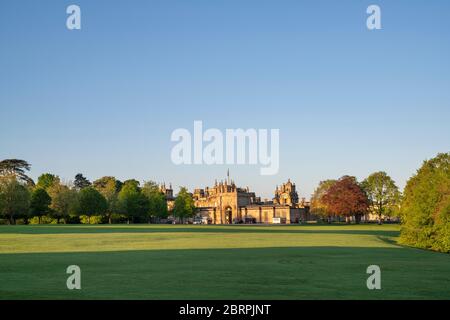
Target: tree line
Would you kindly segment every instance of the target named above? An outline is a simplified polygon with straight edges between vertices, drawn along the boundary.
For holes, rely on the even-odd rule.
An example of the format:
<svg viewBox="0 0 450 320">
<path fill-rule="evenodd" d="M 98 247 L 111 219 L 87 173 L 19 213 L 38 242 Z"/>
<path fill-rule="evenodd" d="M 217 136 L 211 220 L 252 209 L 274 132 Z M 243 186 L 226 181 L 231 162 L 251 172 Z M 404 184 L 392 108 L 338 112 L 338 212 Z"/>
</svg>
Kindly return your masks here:
<svg viewBox="0 0 450 320">
<path fill-rule="evenodd" d="M 311 212 L 328 222 L 344 220 L 349 222 L 351 217 L 358 223 L 363 215 L 370 213 L 377 216 L 380 224 L 384 218 L 394 216 L 399 218 L 401 222 L 400 242 L 407 245 L 444 252 L 450 252 L 450 153 L 440 153 L 435 157 L 426 161 L 408 181 L 402 195 L 392 178 L 384 172 L 375 172 L 361 182 L 351 176 L 344 176 L 339 179 L 322 181 L 316 189 L 311 199 Z"/>
<path fill-rule="evenodd" d="M 73 183 L 63 183 L 58 176 L 48 173 L 41 175 L 36 183 L 25 174 L 31 167 L 25 160 L 9 159 L 0 162 L 0 217 L 14 225 L 19 218 L 25 223 L 109 223 L 158 222 L 170 215 L 182 220 L 195 215 L 194 200 L 186 188 L 181 188 L 175 200 L 172 212 L 168 212 L 165 196 L 155 182 L 148 181 L 141 186 L 139 182 L 133 179 L 122 182 L 113 177 L 103 177 L 91 182 L 81 174 L 76 175 Z M 450 153 L 441 153 L 434 158 L 426 161 L 408 181 L 402 194 L 391 177 L 384 172 L 375 172 L 359 183 L 353 176 L 344 176 L 336 180 L 328 180 L 320 182 L 311 199 L 311 212 L 328 222 L 353 220 L 358 223 L 364 215 L 370 213 L 377 216 L 380 224 L 385 217 L 397 216 L 401 222 L 400 240 L 403 244 L 450 253 Z"/>
<path fill-rule="evenodd" d="M 73 183 L 63 183 L 57 175 L 46 173 L 40 176 L 36 184 L 25 174 L 31 167 L 25 160 L 8 159 L 0 162 L 0 217 L 6 220 L 10 224 L 15 224 L 20 219 L 22 223 L 87 223 L 110 223 L 159 222 L 169 216 L 165 195 L 154 181 L 147 181 L 141 186 L 138 180 L 131 179 L 123 182 L 111 176 L 106 176 L 91 182 L 81 174 L 76 175 Z M 195 211 L 192 198 L 186 188 L 182 187 L 175 200 L 174 208 L 170 214 L 180 219 L 193 216 Z"/>
<path fill-rule="evenodd" d="M 370 214 L 377 216 L 379 225 L 384 219 L 399 215 L 401 200 L 401 193 L 392 178 L 384 172 L 380 171 L 372 174 L 360 183 L 352 176 L 344 176 L 337 180 L 329 180 L 321 181 L 315 191 L 311 199 L 311 212 L 317 215 L 328 222 L 344 219 L 348 222 L 353 218 L 355 222 L 359 223 L 363 215 Z"/>
</svg>

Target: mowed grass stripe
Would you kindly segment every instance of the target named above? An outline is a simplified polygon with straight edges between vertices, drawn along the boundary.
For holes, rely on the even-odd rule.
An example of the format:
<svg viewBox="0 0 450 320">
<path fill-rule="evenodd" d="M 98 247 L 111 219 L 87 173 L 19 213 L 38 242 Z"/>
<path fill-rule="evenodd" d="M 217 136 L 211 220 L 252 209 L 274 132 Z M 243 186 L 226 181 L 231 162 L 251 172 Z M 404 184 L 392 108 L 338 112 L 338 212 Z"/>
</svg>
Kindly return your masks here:
<svg viewBox="0 0 450 320">
<path fill-rule="evenodd" d="M 386 247 L 399 248 L 382 237 L 376 237 L 371 235 L 351 234 L 346 236 L 331 233 L 321 234 L 306 233 L 302 234 L 289 233 L 283 234 L 266 232 L 262 233 L 192 233 L 186 232 L 166 233 L 112 233 L 88 234 L 84 233 L 50 234 L 0 234 L 0 254 L 9 253 L 81 252 L 121 251 L 136 250 L 198 249 L 243 248 L 297 247 L 316 247 L 320 246 L 339 247 Z"/>
<path fill-rule="evenodd" d="M 314 224 L 300 225 L 208 225 L 122 225 L 41 225 L 25 226 L 21 225 L 7 226 L 0 226 L 0 234 L 16 233 L 19 234 L 49 234 L 72 233 L 115 233 L 119 232 L 134 233 L 142 233 L 165 232 L 173 233 L 180 232 L 218 232 L 229 233 L 254 232 L 258 233 L 262 232 L 281 233 L 306 233 L 310 232 L 317 233 L 319 232 L 324 233 L 330 232 L 337 233 L 355 234 L 399 235 L 399 225 L 318 225 Z"/>
</svg>

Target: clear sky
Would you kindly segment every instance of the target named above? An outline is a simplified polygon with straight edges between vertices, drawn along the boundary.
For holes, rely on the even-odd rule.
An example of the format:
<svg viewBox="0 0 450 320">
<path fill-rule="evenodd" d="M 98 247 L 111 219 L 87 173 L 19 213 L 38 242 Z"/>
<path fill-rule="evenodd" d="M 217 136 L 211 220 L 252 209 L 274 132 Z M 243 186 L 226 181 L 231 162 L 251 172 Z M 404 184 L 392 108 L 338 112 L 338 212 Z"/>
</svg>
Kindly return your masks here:
<svg viewBox="0 0 450 320">
<path fill-rule="evenodd" d="M 401 188 L 424 160 L 450 150 L 450 0 L 351 1 L 247 0 L 72 1 L 51 0 L 41 1 L 1 0 L 0 5 L 0 158 L 22 158 L 32 163 L 31 177 L 36 178 L 43 172 L 52 172 L 69 181 L 79 171 L 92 180 L 105 175 L 113 175 L 121 179 L 151 180 L 172 182 L 174 186 L 202 187 L 226 176 L 227 168 L 239 186 L 248 186 L 263 197 L 271 197 L 275 186 L 290 178 L 296 183 L 301 196 L 309 197 L 320 180 L 351 174 L 361 180 L 374 171 L 387 171 Z M 280 128 L 280 172 L 273 176 L 260 176 L 258 166 L 176 166 L 170 161 L 171 133 L 177 128 L 193 129 L 193 120 L 202 120 L 205 128 Z M 369 31 L 366 27 L 366 7 L 377 3 L 382 9 L 382 30 Z M 66 7 L 71 4 L 80 5 L 82 14 L 82 30 L 69 31 L 66 27 Z"/>
</svg>

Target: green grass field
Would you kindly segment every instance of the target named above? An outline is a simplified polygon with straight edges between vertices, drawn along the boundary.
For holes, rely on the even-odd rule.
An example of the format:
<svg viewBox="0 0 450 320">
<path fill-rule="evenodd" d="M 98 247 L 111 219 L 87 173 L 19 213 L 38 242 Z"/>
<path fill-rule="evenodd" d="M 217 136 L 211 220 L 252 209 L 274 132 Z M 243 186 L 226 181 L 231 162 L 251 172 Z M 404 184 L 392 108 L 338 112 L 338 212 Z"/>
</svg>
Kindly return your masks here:
<svg viewBox="0 0 450 320">
<path fill-rule="evenodd" d="M 450 299 L 450 255 L 400 246 L 396 242 L 400 231 L 397 225 L 359 225 L 251 226 L 136 225 L 90 226 L 70 225 L 43 225 L 39 226 L 0 226 L 0 299 Z M 82 290 L 68 290 L 66 286 L 66 268 L 70 265 L 79 265 L 82 272 Z M 370 291 L 366 286 L 366 267 L 373 264 L 381 266 L 382 289 Z"/>
</svg>

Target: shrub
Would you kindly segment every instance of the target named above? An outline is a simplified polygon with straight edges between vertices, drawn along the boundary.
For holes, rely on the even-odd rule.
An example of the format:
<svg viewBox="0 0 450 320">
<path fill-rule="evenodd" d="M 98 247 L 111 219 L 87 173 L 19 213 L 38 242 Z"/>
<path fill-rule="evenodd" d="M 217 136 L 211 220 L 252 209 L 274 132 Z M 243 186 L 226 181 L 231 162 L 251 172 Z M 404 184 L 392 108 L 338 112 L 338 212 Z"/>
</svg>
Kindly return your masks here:
<svg viewBox="0 0 450 320">
<path fill-rule="evenodd" d="M 79 218 L 80 218 L 80 222 L 83 224 L 100 224 L 104 223 L 105 217 L 103 216 L 98 215 L 94 216 L 81 215 Z"/>
<path fill-rule="evenodd" d="M 56 224 L 57 222 L 57 220 L 52 218 L 52 217 L 46 215 L 41 217 L 41 224 Z M 39 217 L 36 216 L 29 219 L 29 224 L 39 224 Z"/>
</svg>

